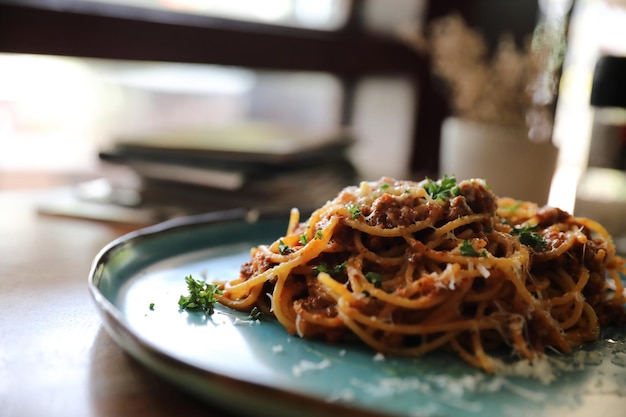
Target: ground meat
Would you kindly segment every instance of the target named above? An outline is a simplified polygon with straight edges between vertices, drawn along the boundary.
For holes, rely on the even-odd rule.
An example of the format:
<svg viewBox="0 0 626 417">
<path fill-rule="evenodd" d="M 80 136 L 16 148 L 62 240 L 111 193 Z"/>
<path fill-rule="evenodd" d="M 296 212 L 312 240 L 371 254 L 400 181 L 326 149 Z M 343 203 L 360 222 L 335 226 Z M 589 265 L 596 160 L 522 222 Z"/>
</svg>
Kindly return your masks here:
<svg viewBox="0 0 626 417">
<path fill-rule="evenodd" d="M 429 217 L 430 213 L 428 205 L 422 202 L 417 198 L 410 196 L 394 196 L 390 194 L 384 194 L 375 200 L 371 207 L 371 211 L 368 218 L 370 224 L 384 227 L 385 228 L 391 228 L 411 225 L 418 221 L 423 220 Z"/>
<path fill-rule="evenodd" d="M 487 187 L 483 181 L 477 180 L 468 180 L 462 181 L 459 185 L 460 193 L 465 199 L 467 204 L 471 209 L 473 213 L 487 213 L 485 214 L 495 213 L 498 207 L 497 202 L 497 196 L 489 189 Z"/>
<path fill-rule="evenodd" d="M 241 277 L 245 278 L 246 280 L 253 276 L 255 271 L 255 268 L 252 262 L 249 261 L 241 265 L 240 272 Z"/>
<path fill-rule="evenodd" d="M 568 213 L 558 208 L 546 206 L 540 209 L 537 213 L 538 221 L 538 226 L 543 228 L 555 224 L 559 223 L 563 223 L 572 216 Z"/>
<path fill-rule="evenodd" d="M 261 251 L 257 251 L 254 255 L 251 260 L 243 264 L 240 269 L 240 276 L 246 280 L 253 276 L 257 274 L 265 271 L 269 269 L 272 265 L 272 264 L 268 256 Z"/>
<path fill-rule="evenodd" d="M 448 220 L 453 220 L 466 215 L 473 214 L 472 210 L 467 203 L 466 198 L 462 196 L 458 196 L 451 199 L 449 203 L 449 208 L 448 215 L 446 216 Z"/>
<path fill-rule="evenodd" d="M 397 196 L 390 194 L 384 194 L 375 200 L 371 206 L 363 210 L 363 214 L 367 217 L 368 221 L 371 225 L 389 228 L 407 226 L 429 218 L 435 223 L 444 219 L 451 220 L 466 215 L 484 213 L 490 214 L 495 212 L 497 208 L 497 198 L 493 192 L 488 189 L 482 181 L 476 180 L 469 180 L 459 183 L 460 195 L 451 198 L 447 206 L 436 202 L 429 203 L 424 200 L 408 195 Z"/>
</svg>

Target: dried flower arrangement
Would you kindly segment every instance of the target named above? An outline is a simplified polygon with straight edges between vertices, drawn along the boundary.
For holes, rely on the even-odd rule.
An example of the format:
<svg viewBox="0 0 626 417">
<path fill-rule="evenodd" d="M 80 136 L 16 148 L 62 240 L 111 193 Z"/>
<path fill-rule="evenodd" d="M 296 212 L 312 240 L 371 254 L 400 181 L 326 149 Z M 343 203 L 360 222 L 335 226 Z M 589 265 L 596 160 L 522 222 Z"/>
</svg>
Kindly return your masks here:
<svg viewBox="0 0 626 417">
<path fill-rule="evenodd" d="M 549 139 L 551 135 L 559 71 L 565 46 L 562 26 L 539 25 L 532 37 L 523 48 L 519 48 L 511 36 L 503 35 L 493 53 L 489 53 L 485 40 L 479 32 L 469 27 L 460 15 L 450 15 L 434 21 L 429 27 L 426 35 L 401 33 L 419 52 L 430 54 L 434 71 L 449 87 L 450 100 L 454 114 L 458 117 L 479 122 L 527 127 L 529 139 L 539 141 Z"/>
</svg>

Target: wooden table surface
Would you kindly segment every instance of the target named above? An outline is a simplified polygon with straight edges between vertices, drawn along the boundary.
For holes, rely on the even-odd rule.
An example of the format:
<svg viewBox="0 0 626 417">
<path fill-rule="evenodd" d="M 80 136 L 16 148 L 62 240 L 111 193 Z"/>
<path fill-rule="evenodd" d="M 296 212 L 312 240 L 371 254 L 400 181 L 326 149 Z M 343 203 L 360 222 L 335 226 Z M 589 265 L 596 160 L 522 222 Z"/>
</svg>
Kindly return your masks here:
<svg viewBox="0 0 626 417">
<path fill-rule="evenodd" d="M 92 260 L 105 244 L 133 229 L 92 221 L 41 215 L 35 211 L 33 190 L 0 191 L 0 416 L 9 417 L 133 416 L 226 416 L 230 415 L 186 395 L 145 369 L 116 345 L 103 328 L 102 323 L 88 292 L 87 279 Z"/>
</svg>

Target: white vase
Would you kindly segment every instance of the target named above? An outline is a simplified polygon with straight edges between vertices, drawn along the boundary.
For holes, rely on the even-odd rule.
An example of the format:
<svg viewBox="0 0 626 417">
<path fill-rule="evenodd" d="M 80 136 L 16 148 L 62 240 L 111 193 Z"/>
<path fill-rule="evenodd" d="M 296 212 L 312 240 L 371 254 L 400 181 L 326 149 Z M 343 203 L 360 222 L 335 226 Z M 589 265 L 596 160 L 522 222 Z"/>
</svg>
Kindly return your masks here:
<svg viewBox="0 0 626 417">
<path fill-rule="evenodd" d="M 442 126 L 440 153 L 440 175 L 455 175 L 458 180 L 473 178 L 483 178 L 498 196 L 536 202 L 542 205 L 547 203 L 558 154 L 558 150 L 550 141 L 538 143 L 529 140 L 525 129 L 501 125 L 481 123 L 452 117 L 446 119 Z"/>
</svg>

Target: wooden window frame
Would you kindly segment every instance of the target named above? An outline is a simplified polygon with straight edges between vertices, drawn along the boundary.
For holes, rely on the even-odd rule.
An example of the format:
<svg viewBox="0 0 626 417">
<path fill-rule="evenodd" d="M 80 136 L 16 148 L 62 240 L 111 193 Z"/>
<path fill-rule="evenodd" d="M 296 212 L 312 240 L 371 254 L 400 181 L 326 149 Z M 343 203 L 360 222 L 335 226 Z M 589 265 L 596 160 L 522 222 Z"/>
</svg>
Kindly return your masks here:
<svg viewBox="0 0 626 417">
<path fill-rule="evenodd" d="M 349 125 L 353 103 L 354 90 L 359 78 L 370 75 L 401 75 L 411 80 L 416 95 L 411 170 L 415 176 L 436 175 L 438 170 L 440 125 L 443 119 L 448 113 L 446 102 L 434 85 L 428 59 L 397 39 L 364 30 L 361 18 L 363 0 L 354 0 L 346 23 L 339 29 L 330 31 L 304 29 L 238 21 L 234 20 L 109 4 L 63 0 L 56 2 L 37 0 L 0 0 L 0 52 L 54 55 L 121 60 L 158 61 L 234 66 L 265 70 L 308 71 L 319 71 L 333 74 L 340 79 L 344 88 L 343 121 Z M 445 0 L 428 0 L 426 22 L 455 10 L 469 9 L 471 1 Z"/>
</svg>

